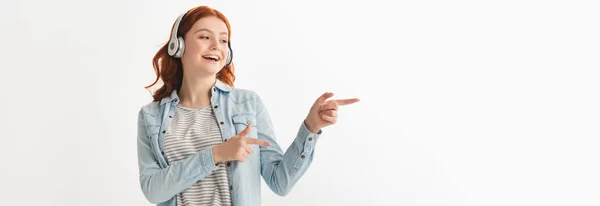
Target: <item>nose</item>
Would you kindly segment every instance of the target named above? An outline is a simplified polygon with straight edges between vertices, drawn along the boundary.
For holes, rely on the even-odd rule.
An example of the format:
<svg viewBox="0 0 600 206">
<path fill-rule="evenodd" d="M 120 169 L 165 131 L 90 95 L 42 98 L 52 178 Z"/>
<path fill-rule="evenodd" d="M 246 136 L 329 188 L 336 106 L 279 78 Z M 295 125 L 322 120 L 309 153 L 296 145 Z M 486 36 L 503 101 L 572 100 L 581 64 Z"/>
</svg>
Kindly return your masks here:
<svg viewBox="0 0 600 206">
<path fill-rule="evenodd" d="M 211 50 L 215 50 L 220 51 L 220 46 L 218 42 L 218 40 L 212 40 L 209 48 Z"/>
</svg>

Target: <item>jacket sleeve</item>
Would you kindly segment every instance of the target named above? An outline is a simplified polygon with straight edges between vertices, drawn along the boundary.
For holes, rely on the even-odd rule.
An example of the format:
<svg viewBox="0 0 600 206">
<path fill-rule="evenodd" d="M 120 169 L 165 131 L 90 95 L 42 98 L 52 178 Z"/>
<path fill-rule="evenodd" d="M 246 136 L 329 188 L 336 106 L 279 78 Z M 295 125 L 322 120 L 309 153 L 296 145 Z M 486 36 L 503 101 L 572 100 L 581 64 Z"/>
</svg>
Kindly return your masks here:
<svg viewBox="0 0 600 206">
<path fill-rule="evenodd" d="M 191 186 L 199 180 L 204 179 L 218 168 L 213 161 L 212 151 L 212 147 L 202 150 L 197 154 L 191 155 L 187 158 L 169 165 L 165 168 L 161 168 L 153 152 L 153 148 L 148 134 L 146 129 L 143 112 L 141 110 L 138 115 L 137 148 L 140 184 L 144 195 L 148 201 L 154 204 L 167 201 Z"/>
<path fill-rule="evenodd" d="M 315 144 L 322 132 L 320 129 L 316 134 L 309 131 L 303 121 L 293 142 L 284 153 L 278 144 L 274 135 L 274 131 L 270 116 L 260 97 L 256 94 L 257 104 L 257 120 L 258 138 L 270 142 L 271 146 L 266 147 L 260 146 L 261 174 L 269 188 L 275 193 L 280 196 L 286 196 L 297 182 L 307 170 L 313 159 Z"/>
</svg>

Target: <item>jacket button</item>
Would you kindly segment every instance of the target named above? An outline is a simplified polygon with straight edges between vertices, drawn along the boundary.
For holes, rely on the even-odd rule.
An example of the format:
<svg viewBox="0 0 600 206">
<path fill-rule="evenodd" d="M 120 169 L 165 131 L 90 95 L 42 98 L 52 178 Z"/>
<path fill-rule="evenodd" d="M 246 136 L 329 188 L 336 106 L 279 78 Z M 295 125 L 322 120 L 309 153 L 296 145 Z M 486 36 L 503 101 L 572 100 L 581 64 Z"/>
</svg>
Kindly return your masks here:
<svg viewBox="0 0 600 206">
<path fill-rule="evenodd" d="M 216 91 L 216 88 L 213 88 L 213 91 Z"/>
<path fill-rule="evenodd" d="M 218 105 L 214 106 L 215 109 L 219 108 L 218 107 Z"/>
<path fill-rule="evenodd" d="M 308 138 L 308 141 L 312 141 L 312 138 Z"/>
<path fill-rule="evenodd" d="M 227 162 L 226 166 L 229 167 L 231 166 L 231 163 L 229 162 Z"/>
<path fill-rule="evenodd" d="M 165 131 L 164 129 L 162 132 L 163 134 L 167 132 Z"/>
<path fill-rule="evenodd" d="M 171 114 L 170 116 L 169 114 L 169 118 L 172 118 Z"/>
<path fill-rule="evenodd" d="M 227 142 L 227 139 L 225 139 L 224 142 Z"/>
<path fill-rule="evenodd" d="M 302 153 L 301 158 L 304 159 L 305 157 L 304 153 L 303 155 Z"/>
<path fill-rule="evenodd" d="M 221 125 L 225 124 L 223 123 L 225 122 L 220 122 Z"/>
<path fill-rule="evenodd" d="M 161 151 L 161 154 L 164 155 L 165 155 L 164 151 Z"/>
<path fill-rule="evenodd" d="M 229 189 L 232 190 L 233 190 L 233 188 L 230 184 Z"/>
</svg>

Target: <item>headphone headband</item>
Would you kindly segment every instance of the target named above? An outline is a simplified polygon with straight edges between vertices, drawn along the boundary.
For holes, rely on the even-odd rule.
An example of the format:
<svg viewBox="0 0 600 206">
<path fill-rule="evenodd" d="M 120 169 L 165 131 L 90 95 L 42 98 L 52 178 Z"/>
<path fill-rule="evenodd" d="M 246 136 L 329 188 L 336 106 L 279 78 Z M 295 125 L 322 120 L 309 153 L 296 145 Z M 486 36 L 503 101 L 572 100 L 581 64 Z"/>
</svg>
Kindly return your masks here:
<svg viewBox="0 0 600 206">
<path fill-rule="evenodd" d="M 180 23 L 185 15 L 187 13 L 184 13 L 180 15 L 177 19 L 175 23 L 174 29 L 171 37 L 172 39 L 176 39 Z"/>
</svg>

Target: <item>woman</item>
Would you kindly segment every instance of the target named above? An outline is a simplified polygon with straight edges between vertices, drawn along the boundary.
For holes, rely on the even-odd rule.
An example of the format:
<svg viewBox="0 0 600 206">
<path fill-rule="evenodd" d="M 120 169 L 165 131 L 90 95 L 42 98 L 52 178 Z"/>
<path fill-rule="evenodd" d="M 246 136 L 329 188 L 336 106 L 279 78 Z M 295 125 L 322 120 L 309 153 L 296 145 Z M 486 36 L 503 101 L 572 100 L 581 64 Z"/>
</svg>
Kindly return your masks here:
<svg viewBox="0 0 600 206">
<path fill-rule="evenodd" d="M 148 88 L 154 85 L 161 79 L 164 83 L 153 95 L 153 101 L 141 108 L 138 118 L 138 158 L 141 188 L 146 198 L 152 203 L 162 205 L 260 205 L 261 189 L 260 185 L 262 176 L 270 189 L 277 194 L 282 196 L 288 194 L 294 185 L 307 170 L 313 158 L 315 145 L 324 127 L 335 124 L 337 117 L 338 106 L 354 103 L 359 99 L 331 100 L 325 101 L 334 94 L 326 93 L 318 98 L 301 124 L 296 137 L 291 146 L 284 153 L 276 141 L 270 117 L 260 97 L 253 91 L 232 87 L 235 79 L 230 42 L 231 28 L 226 17 L 218 11 L 204 5 L 190 10 L 179 17 L 173 27 L 171 40 L 156 53 L 152 62 L 158 78 Z"/>
</svg>

